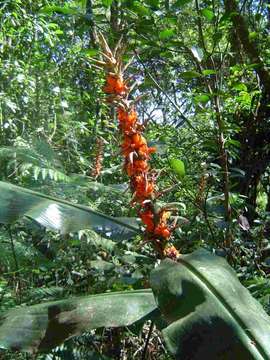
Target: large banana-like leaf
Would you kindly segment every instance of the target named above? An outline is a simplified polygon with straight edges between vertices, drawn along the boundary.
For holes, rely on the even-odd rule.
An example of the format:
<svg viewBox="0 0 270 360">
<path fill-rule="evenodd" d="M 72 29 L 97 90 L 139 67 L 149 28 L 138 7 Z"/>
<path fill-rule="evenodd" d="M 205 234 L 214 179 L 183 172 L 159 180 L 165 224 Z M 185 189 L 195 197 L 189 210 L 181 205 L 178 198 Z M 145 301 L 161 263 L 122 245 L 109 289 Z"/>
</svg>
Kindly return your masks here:
<svg viewBox="0 0 270 360">
<path fill-rule="evenodd" d="M 27 307 L 23 307 L 11 310 L 2 316 L 0 323 L 0 348 L 30 352 L 43 351 L 49 350 L 71 337 L 96 328 L 105 327 L 116 327 L 129 326 L 135 322 L 152 315 L 153 311 L 156 310 L 156 304 L 151 290 L 148 289 L 144 290 L 106 293 L 46 303 Z"/>
<path fill-rule="evenodd" d="M 24 216 L 31 218 L 47 228 L 65 233 L 73 232 L 84 229 L 92 229 L 102 235 L 114 240 L 119 240 L 128 239 L 134 236 L 140 230 L 134 218 L 114 218 L 95 211 L 85 206 L 68 202 L 64 200 L 55 198 L 36 192 L 4 182 L 0 182 L 0 223 L 9 224 Z"/>
<path fill-rule="evenodd" d="M 168 260 L 164 260 L 159 267 L 152 272 L 151 279 L 151 285 L 159 307 L 168 325 L 162 330 L 168 348 L 177 359 L 185 360 L 214 359 L 231 360 L 270 359 L 270 319 L 261 306 L 240 283 L 234 272 L 224 259 L 213 255 L 204 250 L 199 250 L 189 255 L 182 256 L 178 263 Z"/>
</svg>

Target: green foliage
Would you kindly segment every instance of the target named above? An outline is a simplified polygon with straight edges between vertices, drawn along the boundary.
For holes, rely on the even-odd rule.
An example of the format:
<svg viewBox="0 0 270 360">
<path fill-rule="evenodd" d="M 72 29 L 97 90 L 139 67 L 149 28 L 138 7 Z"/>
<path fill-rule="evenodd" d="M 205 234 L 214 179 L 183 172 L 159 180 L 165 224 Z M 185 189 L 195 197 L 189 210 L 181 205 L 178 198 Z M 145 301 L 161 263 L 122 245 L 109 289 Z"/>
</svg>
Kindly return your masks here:
<svg viewBox="0 0 270 360">
<path fill-rule="evenodd" d="M 102 294 L 35 305 L 31 307 L 12 310 L 4 315 L 0 329 L 0 348 L 23 350 L 34 354 L 37 350 L 43 351 L 52 349 L 70 337 L 81 333 L 87 331 L 101 327 L 112 327 L 127 326 L 147 316 L 157 308 L 151 291 L 146 290 L 118 293 L 118 292 Z"/>
<path fill-rule="evenodd" d="M 175 173 L 179 178 L 181 178 L 185 176 L 185 166 L 183 161 L 178 159 L 170 159 L 169 164 L 170 162 L 170 166 Z"/>
<path fill-rule="evenodd" d="M 269 337 L 270 323 L 268 317 L 261 307 L 241 284 L 227 263 L 221 258 L 214 256 L 203 250 L 199 250 L 191 254 L 183 256 L 177 264 L 169 260 L 164 261 L 152 274 L 151 283 L 158 305 L 167 323 L 163 331 L 164 338 L 169 349 L 177 359 L 188 358 L 196 359 L 207 358 L 219 359 L 221 355 L 226 359 L 234 358 L 241 359 L 266 359 L 270 356 Z M 193 339 L 196 339 L 196 347 L 194 347 Z"/>
<path fill-rule="evenodd" d="M 57 199 L 6 183 L 0 181 L 0 197 L 1 201 L 0 218 L 0 222 L 6 224 L 12 223 L 22 217 L 26 216 L 36 221 L 47 228 L 60 231 L 64 234 L 90 228 L 101 234 L 110 238 L 119 240 L 133 237 L 139 230 L 134 219 L 117 218 L 113 219 L 106 215 L 97 212 L 84 206 L 70 203 L 64 200 Z"/>
<path fill-rule="evenodd" d="M 269 6 L 263 1 L 238 2 L 226 0 L 222 2 L 180 0 L 106 1 L 17 0 L 1 2 L 0 63 L 0 172 L 1 176 L 0 217 L 6 223 L 0 229 L 0 313 L 19 305 L 28 305 L 67 298 L 72 295 L 90 295 L 103 292 L 149 288 L 148 278 L 157 261 L 155 254 L 143 237 L 135 221 L 137 211 L 132 208 L 127 178 L 123 175 L 115 115 L 104 100 L 103 87 L 104 81 L 102 72 L 95 68 L 91 58 L 99 58 L 97 30 L 102 31 L 112 47 L 121 35 L 126 43 L 125 62 L 134 57 L 126 75 L 136 82 L 131 99 L 142 96 L 137 107 L 147 140 L 158 149 L 151 162 L 158 185 L 157 209 L 168 206 L 177 227 L 171 240 L 182 254 L 189 253 L 201 246 L 227 258 L 242 282 L 262 304 L 269 314 L 268 278 L 270 262 L 269 241 L 270 215 L 269 157 L 270 77 Z M 138 358 L 170 359 L 155 327 L 152 333 L 147 322 L 135 331 L 120 329 L 94 330 L 69 340 L 46 355 L 37 355 L 37 359 Z M 97 139 L 103 139 L 102 169 L 98 179 L 92 178 L 97 152 Z M 27 359 L 24 355 L 5 352 L 0 356 L 8 360 Z M 145 340 L 149 334 L 149 344 L 144 354 Z M 249 225 L 243 226 L 243 218 Z"/>
</svg>

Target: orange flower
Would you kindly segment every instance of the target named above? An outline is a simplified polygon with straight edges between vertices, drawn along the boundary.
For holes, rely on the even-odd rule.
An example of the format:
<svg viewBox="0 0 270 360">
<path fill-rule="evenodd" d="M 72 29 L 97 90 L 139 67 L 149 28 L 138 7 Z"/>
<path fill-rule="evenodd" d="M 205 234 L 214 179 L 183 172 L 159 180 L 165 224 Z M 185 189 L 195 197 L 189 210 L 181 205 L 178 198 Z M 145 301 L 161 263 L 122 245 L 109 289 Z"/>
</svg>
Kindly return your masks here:
<svg viewBox="0 0 270 360">
<path fill-rule="evenodd" d="M 137 172 L 145 172 L 149 170 L 149 167 L 147 161 L 143 160 L 135 160 L 134 162 L 134 166 Z"/>
<path fill-rule="evenodd" d="M 148 181 L 146 177 L 142 174 L 140 175 L 135 175 L 131 182 L 132 188 L 136 197 L 137 201 L 143 201 L 148 198 L 153 194 L 154 190 L 154 184 L 152 181 Z"/>
<path fill-rule="evenodd" d="M 155 152 L 155 148 L 149 148 L 146 141 L 144 137 L 138 133 L 136 133 L 131 136 L 126 135 L 124 138 L 124 141 L 122 145 L 122 152 L 126 157 L 129 156 L 130 151 L 131 152 L 136 151 L 139 156 L 144 159 L 148 159 L 150 154 L 154 152 Z"/>
<path fill-rule="evenodd" d="M 149 232 L 153 232 L 154 228 L 154 215 L 151 210 L 147 210 L 141 213 L 140 212 L 140 217 L 142 221 L 146 226 L 146 230 Z"/>
<path fill-rule="evenodd" d="M 180 255 L 180 254 L 177 249 L 173 246 L 170 246 L 164 249 L 164 254 L 165 256 L 170 258 L 173 259 L 177 259 Z"/>
<path fill-rule="evenodd" d="M 137 174 L 147 172 L 149 168 L 147 161 L 143 160 L 136 160 L 132 163 L 126 163 L 126 166 L 125 166 L 128 176 L 132 176 Z"/>
<path fill-rule="evenodd" d="M 125 157 L 128 157 L 130 153 L 131 152 L 135 149 L 132 148 L 132 143 L 130 137 L 126 136 L 124 139 L 124 140 L 121 146 L 122 148 L 122 152 L 124 156 L 125 154 Z"/>
<path fill-rule="evenodd" d="M 137 119 L 137 114 L 133 108 L 130 112 L 128 112 L 120 107 L 119 107 L 117 111 L 118 113 L 118 118 L 120 122 L 124 122 L 135 123 Z"/>
<path fill-rule="evenodd" d="M 138 133 L 137 133 L 132 136 L 132 142 L 134 143 L 135 147 L 136 148 L 140 148 L 142 146 L 147 145 L 146 141 L 144 137 Z"/>
<path fill-rule="evenodd" d="M 106 78 L 106 84 L 103 90 L 104 90 L 105 93 L 109 94 L 122 95 L 126 93 L 127 89 L 126 84 L 125 86 L 123 79 L 117 76 L 108 75 Z"/>
<path fill-rule="evenodd" d="M 148 154 L 151 154 L 156 152 L 156 148 L 154 147 L 148 147 Z"/>
<path fill-rule="evenodd" d="M 170 237 L 170 231 L 167 226 L 166 224 L 162 223 L 160 224 L 155 228 L 154 233 L 155 235 L 160 236 L 166 239 Z"/>
<path fill-rule="evenodd" d="M 154 184 L 152 183 L 148 183 L 141 186 L 138 186 L 135 191 L 136 198 L 139 200 L 143 200 L 147 198 L 153 193 L 154 189 Z"/>
<path fill-rule="evenodd" d="M 118 108 L 118 116 L 120 129 L 125 133 L 130 133 L 135 130 L 135 125 L 137 121 L 137 113 L 136 113 L 133 108 L 132 110 L 128 112 L 122 109 L 123 108 Z"/>
</svg>

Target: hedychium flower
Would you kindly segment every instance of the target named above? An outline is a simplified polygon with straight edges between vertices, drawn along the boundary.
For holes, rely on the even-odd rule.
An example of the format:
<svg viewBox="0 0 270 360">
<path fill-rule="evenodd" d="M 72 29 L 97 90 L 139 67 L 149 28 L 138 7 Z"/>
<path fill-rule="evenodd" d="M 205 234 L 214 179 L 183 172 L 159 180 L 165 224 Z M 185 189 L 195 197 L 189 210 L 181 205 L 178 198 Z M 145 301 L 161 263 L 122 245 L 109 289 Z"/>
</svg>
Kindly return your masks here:
<svg viewBox="0 0 270 360">
<path fill-rule="evenodd" d="M 97 66 L 104 69 L 106 73 L 106 82 L 103 90 L 107 97 L 107 101 L 116 108 L 120 131 L 122 136 L 121 153 L 124 159 L 124 169 L 130 180 L 130 189 L 132 193 L 132 206 L 137 207 L 137 212 L 143 224 L 145 231 L 145 239 L 151 243 L 158 254 L 160 258 L 167 257 L 175 259 L 180 255 L 174 246 L 170 244 L 170 240 L 171 234 L 175 226 L 170 223 L 170 212 L 163 207 L 161 210 L 156 210 L 156 201 L 161 192 L 157 192 L 155 171 L 151 169 L 149 161 L 152 155 L 155 151 L 155 148 L 149 147 L 145 138 L 142 133 L 144 127 L 139 122 L 136 107 L 137 100 L 133 101 L 129 100 L 129 94 L 131 90 L 128 80 L 125 80 L 124 74 L 129 64 L 124 65 L 122 61 L 123 47 L 121 40 L 119 41 L 114 50 L 111 50 L 102 34 L 100 32 L 99 40 L 102 50 L 101 54 L 104 61 L 94 59 Z"/>
</svg>

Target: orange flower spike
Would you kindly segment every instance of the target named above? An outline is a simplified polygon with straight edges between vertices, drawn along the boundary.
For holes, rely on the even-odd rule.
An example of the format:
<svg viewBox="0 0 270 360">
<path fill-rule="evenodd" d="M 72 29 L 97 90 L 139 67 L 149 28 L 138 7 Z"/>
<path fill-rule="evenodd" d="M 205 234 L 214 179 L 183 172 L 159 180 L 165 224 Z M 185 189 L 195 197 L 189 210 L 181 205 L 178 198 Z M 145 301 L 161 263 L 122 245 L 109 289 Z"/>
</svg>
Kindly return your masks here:
<svg viewBox="0 0 270 360">
<path fill-rule="evenodd" d="M 126 160 L 125 167 L 127 173 L 129 177 L 136 175 L 136 174 L 145 173 L 149 170 L 149 167 L 147 161 L 143 160 L 134 160 L 133 164 Z"/>
<path fill-rule="evenodd" d="M 121 146 L 122 148 L 122 152 L 125 157 L 128 157 L 131 151 L 132 153 L 133 149 L 132 144 L 130 137 L 126 136 L 124 140 L 124 141 Z"/>
<path fill-rule="evenodd" d="M 112 94 L 114 91 L 114 89 L 111 85 L 107 84 L 103 87 L 103 91 L 107 94 Z"/>
<path fill-rule="evenodd" d="M 115 87 L 116 81 L 117 83 L 118 78 L 117 76 L 109 75 L 107 75 L 106 80 L 107 84 L 113 87 Z"/>
<path fill-rule="evenodd" d="M 135 145 L 136 148 L 138 148 L 144 145 L 147 145 L 147 143 L 144 137 L 138 133 L 137 133 L 132 136 L 132 141 Z"/>
<path fill-rule="evenodd" d="M 123 138 L 121 149 L 122 154 L 124 158 L 124 168 L 130 179 L 130 189 L 133 195 L 132 205 L 137 205 L 138 215 L 141 219 L 147 233 L 147 238 L 154 242 L 154 247 L 161 257 L 166 256 L 175 259 L 180 255 L 174 246 L 168 246 L 168 240 L 174 227 L 167 225 L 170 214 L 167 210 L 162 210 L 159 212 L 154 211 L 154 204 L 156 195 L 155 190 L 155 182 L 148 173 L 150 167 L 148 163 L 151 154 L 157 150 L 153 147 L 148 147 L 146 139 L 140 134 L 144 131 L 144 126 L 138 122 L 138 117 L 135 109 L 135 105 L 137 101 L 133 102 L 128 100 L 128 96 L 130 89 L 124 79 L 123 73 L 124 69 L 121 62 L 120 55 L 117 51 L 111 51 L 102 35 L 100 35 L 100 42 L 104 52 L 104 62 L 102 65 L 107 72 L 104 91 L 107 95 L 107 101 L 117 106 L 117 115 L 119 122 L 119 128 Z"/>
<path fill-rule="evenodd" d="M 134 169 L 133 164 L 126 162 L 124 167 L 128 176 L 130 177 L 134 175 Z"/>
<path fill-rule="evenodd" d="M 117 79 L 117 80 L 114 87 L 115 91 L 115 93 L 121 95 L 121 94 L 125 94 L 127 92 L 127 88 L 123 82 L 124 81 L 122 81 L 119 79 Z"/>
<path fill-rule="evenodd" d="M 134 125 L 136 123 L 137 119 L 137 113 L 133 110 L 132 110 L 129 112 L 126 111 L 121 108 L 118 108 L 118 118 L 120 123 L 125 124 Z"/>
</svg>

